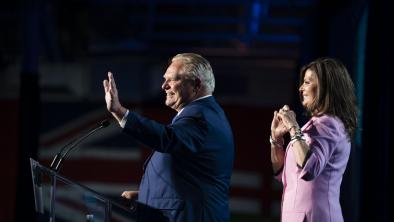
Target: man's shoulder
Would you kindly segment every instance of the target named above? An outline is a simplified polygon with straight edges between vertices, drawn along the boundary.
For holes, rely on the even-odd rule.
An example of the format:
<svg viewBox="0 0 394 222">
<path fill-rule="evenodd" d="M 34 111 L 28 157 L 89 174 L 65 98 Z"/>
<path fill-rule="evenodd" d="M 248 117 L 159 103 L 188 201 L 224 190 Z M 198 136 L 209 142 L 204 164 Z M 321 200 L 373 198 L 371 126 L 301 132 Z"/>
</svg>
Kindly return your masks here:
<svg viewBox="0 0 394 222">
<path fill-rule="evenodd" d="M 216 101 L 213 96 L 211 96 L 194 102 L 185 107 L 184 111 L 187 111 L 185 112 L 191 114 L 204 113 L 214 112 L 216 113 L 222 109 L 218 103 Z"/>
</svg>

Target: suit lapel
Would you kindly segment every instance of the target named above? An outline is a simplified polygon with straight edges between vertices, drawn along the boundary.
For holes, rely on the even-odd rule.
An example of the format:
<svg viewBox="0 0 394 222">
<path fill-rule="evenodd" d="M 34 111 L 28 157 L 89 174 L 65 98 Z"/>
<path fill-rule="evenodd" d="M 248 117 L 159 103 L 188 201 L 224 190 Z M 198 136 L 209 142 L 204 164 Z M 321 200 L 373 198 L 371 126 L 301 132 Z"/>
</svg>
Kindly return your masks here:
<svg viewBox="0 0 394 222">
<path fill-rule="evenodd" d="M 144 172 L 148 164 L 155 152 L 153 149 L 145 161 L 143 165 L 143 170 Z M 171 124 L 172 124 L 178 119 L 179 115 L 176 115 L 172 120 Z"/>
<path fill-rule="evenodd" d="M 155 151 L 153 149 L 145 161 L 143 165 L 143 170 L 144 172 L 147 166 Z"/>
</svg>

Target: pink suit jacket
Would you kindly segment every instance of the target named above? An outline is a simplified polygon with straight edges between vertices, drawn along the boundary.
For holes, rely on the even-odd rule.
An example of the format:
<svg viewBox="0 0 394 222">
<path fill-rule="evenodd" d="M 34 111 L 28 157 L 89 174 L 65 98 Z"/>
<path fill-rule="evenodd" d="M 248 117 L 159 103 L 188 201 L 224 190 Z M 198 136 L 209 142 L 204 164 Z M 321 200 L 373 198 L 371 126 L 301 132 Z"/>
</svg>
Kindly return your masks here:
<svg viewBox="0 0 394 222">
<path fill-rule="evenodd" d="M 277 177 L 283 184 L 282 206 L 281 219 L 282 222 L 303 222 L 307 221 L 316 222 L 342 222 L 343 218 L 339 199 L 341 182 L 348 160 L 350 154 L 351 144 L 347 137 L 346 132 L 342 123 L 338 118 L 326 115 L 318 117 L 313 117 L 301 128 L 307 143 L 311 149 L 310 155 L 303 168 L 299 167 L 296 163 L 293 148 L 293 144 L 289 143 L 286 149 L 283 171 Z"/>
</svg>

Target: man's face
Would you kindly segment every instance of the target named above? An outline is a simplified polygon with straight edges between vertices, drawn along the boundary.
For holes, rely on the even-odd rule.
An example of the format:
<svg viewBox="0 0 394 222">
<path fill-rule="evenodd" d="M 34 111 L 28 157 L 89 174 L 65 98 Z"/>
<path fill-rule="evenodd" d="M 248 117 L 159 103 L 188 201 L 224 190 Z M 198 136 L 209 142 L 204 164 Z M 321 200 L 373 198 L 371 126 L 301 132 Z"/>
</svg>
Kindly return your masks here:
<svg viewBox="0 0 394 222">
<path fill-rule="evenodd" d="M 178 61 L 173 61 L 167 69 L 163 77 L 164 81 L 161 88 L 165 91 L 166 95 L 166 99 L 165 104 L 175 110 L 179 112 L 182 108 L 195 99 L 195 94 L 193 80 L 187 79 L 185 74 L 182 71 L 183 64 Z"/>
</svg>

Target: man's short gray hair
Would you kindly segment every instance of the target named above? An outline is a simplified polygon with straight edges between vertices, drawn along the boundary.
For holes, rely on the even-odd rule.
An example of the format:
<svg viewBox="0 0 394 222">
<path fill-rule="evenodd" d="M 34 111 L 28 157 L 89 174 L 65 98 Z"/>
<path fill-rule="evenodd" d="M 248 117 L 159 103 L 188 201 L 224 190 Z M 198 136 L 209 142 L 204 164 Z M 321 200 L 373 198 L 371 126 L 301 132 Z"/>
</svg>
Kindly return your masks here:
<svg viewBox="0 0 394 222">
<path fill-rule="evenodd" d="M 184 66 L 183 67 L 183 73 L 187 75 L 189 78 L 196 79 L 196 78 L 200 79 L 203 87 L 207 92 L 207 93 L 212 94 L 214 90 L 215 86 L 215 80 L 212 68 L 209 62 L 205 58 L 200 55 L 193 53 L 181 53 L 183 54 L 178 54 L 171 59 L 171 62 L 177 61 L 181 61 Z"/>
</svg>

